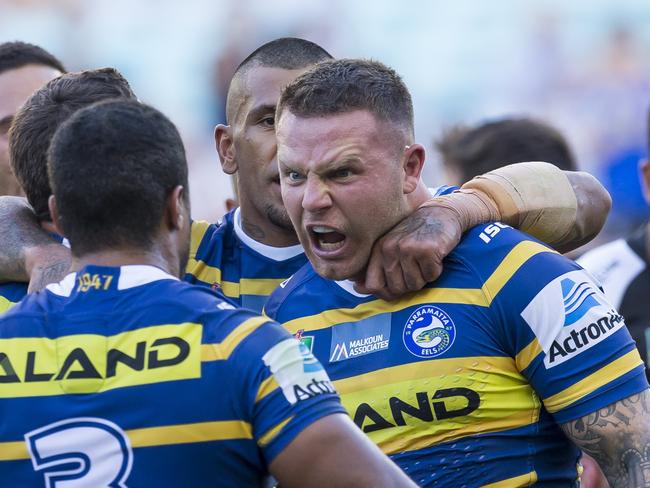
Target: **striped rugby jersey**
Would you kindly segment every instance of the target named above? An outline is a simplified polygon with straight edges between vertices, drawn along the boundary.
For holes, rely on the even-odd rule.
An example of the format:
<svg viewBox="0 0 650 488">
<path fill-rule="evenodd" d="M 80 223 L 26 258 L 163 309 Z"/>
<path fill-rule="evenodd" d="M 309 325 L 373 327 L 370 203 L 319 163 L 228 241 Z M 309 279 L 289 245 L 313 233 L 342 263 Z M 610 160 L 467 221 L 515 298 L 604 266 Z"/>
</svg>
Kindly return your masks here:
<svg viewBox="0 0 650 488">
<path fill-rule="evenodd" d="M 238 208 L 225 215 L 223 222 L 217 225 L 202 221 L 193 221 L 192 227 L 190 255 L 184 279 L 190 283 L 212 287 L 220 290 L 228 299 L 241 306 L 260 312 L 268 297 L 279 284 L 300 269 L 307 261 L 301 245 L 280 248 L 261 244 L 245 234 L 241 226 L 240 210 Z"/>
<path fill-rule="evenodd" d="M 301 246 L 277 247 L 269 246 L 256 241 L 245 233 L 241 226 L 240 208 L 227 213 L 221 224 L 216 225 L 203 221 L 194 221 L 192 225 L 192 233 L 190 257 L 186 270 L 185 280 L 191 283 L 219 288 L 226 297 L 238 305 L 260 312 L 269 296 L 279 284 L 298 271 L 308 261 Z M 443 185 L 429 190 L 432 196 L 446 195 L 454 191 L 457 187 Z"/>
<path fill-rule="evenodd" d="M 580 267 L 539 242 L 501 223 L 478 226 L 469 232 L 445 261 L 443 276 L 423 290 L 391 302 L 355 293 L 350 283 L 325 280 L 308 265 L 282 285 L 270 298 L 264 311 L 303 341 L 323 364 L 354 422 L 419 484 L 426 486 L 526 486 L 538 482 L 546 486 L 566 486 L 576 484 L 580 452 L 566 438 L 558 426 L 648 388 L 642 362 L 621 317 Z"/>
<path fill-rule="evenodd" d="M 306 426 L 327 415 L 344 411 L 323 369 L 306 348 L 277 324 L 218 299 L 211 290 L 186 284 L 151 266 L 124 266 L 120 268 L 89 266 L 43 291 L 29 296 L 0 319 L 0 478 L 2 486 L 31 487 L 53 486 L 68 479 L 71 486 L 258 486 L 267 474 L 267 466 Z"/>
</svg>

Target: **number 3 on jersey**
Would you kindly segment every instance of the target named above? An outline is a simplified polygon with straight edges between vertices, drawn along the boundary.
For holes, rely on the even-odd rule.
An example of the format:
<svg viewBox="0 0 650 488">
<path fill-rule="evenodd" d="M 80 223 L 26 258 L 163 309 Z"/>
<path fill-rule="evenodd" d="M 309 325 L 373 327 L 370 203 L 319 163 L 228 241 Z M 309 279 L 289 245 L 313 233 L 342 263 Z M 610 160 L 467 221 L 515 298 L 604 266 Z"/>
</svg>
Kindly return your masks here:
<svg viewBox="0 0 650 488">
<path fill-rule="evenodd" d="M 78 488 L 90 486 L 100 488 L 126 488 L 125 482 L 129 475 L 132 467 L 133 455 L 129 439 L 120 427 L 104 419 L 89 417 L 69 419 L 53 423 L 27 433 L 25 438 L 34 469 L 43 472 L 46 488 Z"/>
</svg>

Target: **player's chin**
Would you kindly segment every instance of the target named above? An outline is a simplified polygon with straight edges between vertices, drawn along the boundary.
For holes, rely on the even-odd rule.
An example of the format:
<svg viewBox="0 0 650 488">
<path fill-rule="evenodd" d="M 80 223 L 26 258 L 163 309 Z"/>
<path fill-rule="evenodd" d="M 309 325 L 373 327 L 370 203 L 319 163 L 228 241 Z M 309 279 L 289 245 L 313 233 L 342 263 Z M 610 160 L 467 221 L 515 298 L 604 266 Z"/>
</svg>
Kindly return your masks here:
<svg viewBox="0 0 650 488">
<path fill-rule="evenodd" d="M 328 279 L 338 281 L 350 279 L 360 274 L 364 268 L 364 264 L 355 262 L 358 260 L 328 260 L 313 256 L 309 256 L 311 262 L 316 272 L 321 276 Z"/>
</svg>

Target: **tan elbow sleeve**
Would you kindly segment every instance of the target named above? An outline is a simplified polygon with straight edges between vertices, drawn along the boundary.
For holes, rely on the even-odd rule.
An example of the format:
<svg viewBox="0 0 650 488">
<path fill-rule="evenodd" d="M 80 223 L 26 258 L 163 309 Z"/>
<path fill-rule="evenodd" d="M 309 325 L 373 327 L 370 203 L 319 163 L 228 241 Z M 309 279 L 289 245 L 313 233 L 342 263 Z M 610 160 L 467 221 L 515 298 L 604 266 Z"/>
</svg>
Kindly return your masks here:
<svg viewBox="0 0 650 488">
<path fill-rule="evenodd" d="M 563 241 L 565 237 L 571 233 L 575 225 L 577 210 L 577 200 L 572 186 L 565 173 L 552 164 L 541 162 L 529 162 L 509 165 L 476 177 L 462 186 L 463 189 L 474 189 L 484 192 L 494 201 L 500 212 L 502 221 L 530 234 L 549 244 L 553 244 Z"/>
</svg>

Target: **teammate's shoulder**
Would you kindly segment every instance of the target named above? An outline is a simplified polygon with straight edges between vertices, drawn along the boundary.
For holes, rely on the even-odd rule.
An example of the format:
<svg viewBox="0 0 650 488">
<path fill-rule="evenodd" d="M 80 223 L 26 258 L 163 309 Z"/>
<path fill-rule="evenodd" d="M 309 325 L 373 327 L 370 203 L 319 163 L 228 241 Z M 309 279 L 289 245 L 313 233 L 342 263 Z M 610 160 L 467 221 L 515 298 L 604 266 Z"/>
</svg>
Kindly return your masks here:
<svg viewBox="0 0 650 488">
<path fill-rule="evenodd" d="M 271 317 L 275 317 L 280 307 L 289 300 L 294 300 L 299 294 L 303 293 L 307 286 L 322 280 L 313 268 L 310 262 L 306 262 L 299 270 L 286 280 L 279 285 L 270 296 L 264 308 L 264 312 Z"/>
<path fill-rule="evenodd" d="M 558 254 L 555 250 L 533 237 L 508 225 L 498 222 L 493 222 L 476 226 L 466 232 L 457 248 L 450 254 L 450 258 L 459 260 L 469 264 L 481 274 L 493 272 L 507 257 L 511 261 L 520 261 L 541 253 L 547 253 Z"/>
<path fill-rule="evenodd" d="M 212 223 L 202 220 L 193 220 L 191 227 L 191 235 L 190 258 L 194 258 L 198 254 L 204 249 L 214 246 L 215 241 L 223 241 L 232 231 L 232 218 L 225 218 L 220 222 L 216 223 Z"/>
</svg>

